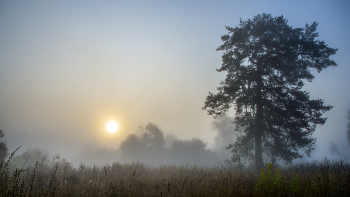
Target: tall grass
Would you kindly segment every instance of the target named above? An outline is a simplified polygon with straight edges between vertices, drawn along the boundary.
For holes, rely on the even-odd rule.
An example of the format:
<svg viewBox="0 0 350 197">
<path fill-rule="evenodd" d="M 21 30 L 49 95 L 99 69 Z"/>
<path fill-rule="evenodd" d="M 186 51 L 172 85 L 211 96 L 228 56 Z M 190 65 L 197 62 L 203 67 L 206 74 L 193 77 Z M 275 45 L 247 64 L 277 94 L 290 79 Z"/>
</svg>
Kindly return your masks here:
<svg viewBox="0 0 350 197">
<path fill-rule="evenodd" d="M 161 196 L 267 196 L 350 196 L 350 165 L 341 161 L 334 161 L 324 160 L 319 162 L 299 164 L 280 169 L 273 168 L 269 163 L 260 173 L 225 165 L 201 167 L 197 166 L 178 166 L 172 165 L 152 167 L 136 162 L 128 164 L 115 163 L 102 166 L 87 166 L 83 164 L 74 169 L 69 163 L 54 163 L 50 165 L 37 162 L 35 166 L 31 166 L 24 169 L 8 170 L 9 160 L 5 164 L 1 164 L 0 196 Z"/>
</svg>

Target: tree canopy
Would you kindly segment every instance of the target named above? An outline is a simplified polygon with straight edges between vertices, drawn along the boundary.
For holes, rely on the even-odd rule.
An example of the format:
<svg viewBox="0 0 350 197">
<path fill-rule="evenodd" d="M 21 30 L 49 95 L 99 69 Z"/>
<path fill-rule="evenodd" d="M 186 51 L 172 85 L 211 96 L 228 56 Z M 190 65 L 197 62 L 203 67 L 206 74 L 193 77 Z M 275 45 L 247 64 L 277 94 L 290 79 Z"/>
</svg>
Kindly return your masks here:
<svg viewBox="0 0 350 197">
<path fill-rule="evenodd" d="M 145 128 L 145 129 L 142 135 L 142 141 L 146 147 L 150 147 L 153 149 L 158 149 L 158 150 L 163 148 L 165 143 L 163 132 L 163 131 L 160 130 L 158 126 L 152 123 L 149 123 Z"/>
<path fill-rule="evenodd" d="M 223 52 L 221 68 L 217 69 L 218 72 L 227 71 L 226 78 L 217 89 L 218 93 L 214 94 L 210 92 L 206 99 L 203 109 L 207 110 L 208 114 L 216 118 L 223 116 L 233 105 L 236 112 L 234 124 L 243 131 L 238 134 L 237 141 L 229 146 L 233 152 L 235 157 L 250 159 L 255 158 L 255 165 L 258 170 L 262 164 L 262 152 L 272 158 L 278 158 L 289 163 L 295 158 L 302 157 L 298 150 L 303 148 L 308 155 L 316 139 L 312 136 L 317 124 L 325 124 L 326 118 L 321 117 L 324 112 L 330 110 L 332 106 L 325 106 L 322 99 L 311 100 L 308 92 L 302 90 L 305 81 L 311 82 L 314 77 L 312 68 L 319 72 L 328 67 L 338 65 L 332 60 L 328 58 L 338 50 L 327 46 L 324 41 L 317 40 L 318 35 L 316 31 L 318 23 L 314 22 L 310 25 L 306 23 L 305 28 L 295 28 L 287 24 L 287 20 L 282 16 L 273 17 L 269 14 L 260 14 L 251 19 L 244 21 L 240 20 L 239 26 L 233 27 L 225 26 L 229 33 L 220 37 L 224 43 L 216 49 Z"/>
</svg>

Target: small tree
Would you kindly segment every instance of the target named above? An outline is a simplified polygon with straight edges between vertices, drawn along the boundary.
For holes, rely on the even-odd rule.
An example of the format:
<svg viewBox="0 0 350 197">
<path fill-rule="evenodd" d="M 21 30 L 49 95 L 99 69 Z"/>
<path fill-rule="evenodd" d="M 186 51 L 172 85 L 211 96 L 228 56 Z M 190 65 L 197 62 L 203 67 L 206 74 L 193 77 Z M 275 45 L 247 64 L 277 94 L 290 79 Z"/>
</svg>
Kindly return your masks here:
<svg viewBox="0 0 350 197">
<path fill-rule="evenodd" d="M 128 161 L 136 161 L 140 160 L 140 156 L 141 156 L 143 152 L 143 148 L 139 139 L 135 134 L 129 134 L 124 141 L 122 141 L 120 146 L 121 156 L 124 159 Z"/>
<path fill-rule="evenodd" d="M 138 161 L 150 163 L 155 163 L 160 156 L 159 155 L 163 152 L 165 143 L 163 131 L 162 132 L 156 124 L 149 123 L 145 128 L 145 129 L 141 126 L 138 127 L 136 133 L 128 135 L 126 139 L 121 143 L 120 148 L 122 158 L 128 161 Z"/>
<path fill-rule="evenodd" d="M 145 130 L 142 135 L 141 141 L 144 143 L 145 147 L 148 147 L 153 149 L 160 150 L 164 148 L 164 145 L 165 143 L 163 131 L 160 130 L 158 126 L 152 123 L 149 123 L 145 128 Z"/>
<path fill-rule="evenodd" d="M 8 155 L 8 148 L 6 144 L 6 142 L 0 142 L 0 157 L 1 161 L 4 161 Z M 0 138 L 3 138 L 4 137 L 4 133 L 1 129 L 0 131 Z"/>
<path fill-rule="evenodd" d="M 233 124 L 234 118 L 226 116 L 222 116 L 222 117 L 212 121 L 213 130 L 216 131 L 216 135 L 214 139 L 215 145 L 214 143 L 214 148 L 216 152 L 220 155 L 221 159 L 227 160 L 225 159 L 231 158 L 231 154 L 229 150 L 227 150 L 236 140 L 236 132 L 232 132 L 235 130 L 235 125 Z"/>
<path fill-rule="evenodd" d="M 315 40 L 318 36 L 316 21 L 311 25 L 306 24 L 304 28 L 294 28 L 288 25 L 284 16 L 272 17 L 268 14 L 260 14 L 246 21 L 240 20 L 240 24 L 234 28 L 225 26 L 230 33 L 221 37 L 223 43 L 217 50 L 224 51 L 222 67 L 216 70 L 220 72 L 227 71 L 226 81 L 222 81 L 217 94 L 209 93 L 206 99 L 204 107 L 215 119 L 224 115 L 233 104 L 236 111 L 235 124 L 243 129 L 242 133 L 237 139 L 236 143 L 231 147 L 236 155 L 242 155 L 249 159 L 255 158 L 256 171 L 262 167 L 262 155 L 264 151 L 275 158 L 279 158 L 289 163 L 295 158 L 302 157 L 298 151 L 303 148 L 308 155 L 313 150 L 312 146 L 316 140 L 312 136 L 317 124 L 324 124 L 327 119 L 321 117 L 324 112 L 330 110 L 333 106 L 325 106 L 323 100 L 319 99 L 315 100 L 310 99 L 308 92 L 302 90 L 305 80 L 310 81 L 315 77 L 311 72 L 311 68 L 319 72 L 328 67 L 337 65 L 329 57 L 336 53 L 337 49 L 329 48 L 324 41 Z"/>
<path fill-rule="evenodd" d="M 190 140 L 180 140 L 178 139 L 174 140 L 170 148 L 169 147 L 168 161 L 169 161 L 173 164 L 188 164 L 192 165 L 194 164 L 198 165 L 212 163 L 210 162 L 217 161 L 217 159 L 219 159 L 215 153 L 216 152 L 211 151 L 206 148 L 207 144 L 201 140 L 197 138 L 193 138 Z"/>
<path fill-rule="evenodd" d="M 347 139 L 350 147 L 350 108 L 347 113 L 347 118 L 349 122 L 348 121 L 347 130 Z"/>
</svg>

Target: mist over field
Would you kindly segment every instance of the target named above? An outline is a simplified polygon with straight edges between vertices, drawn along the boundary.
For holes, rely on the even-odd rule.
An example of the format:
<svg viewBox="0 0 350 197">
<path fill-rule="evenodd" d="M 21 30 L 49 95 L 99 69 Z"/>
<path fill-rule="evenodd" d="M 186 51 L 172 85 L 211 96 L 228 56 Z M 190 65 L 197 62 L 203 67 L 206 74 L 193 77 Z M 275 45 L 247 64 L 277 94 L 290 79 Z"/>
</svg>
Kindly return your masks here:
<svg viewBox="0 0 350 197">
<path fill-rule="evenodd" d="M 226 73 L 216 71 L 222 64 L 222 51 L 215 51 L 222 44 L 221 36 L 228 33 L 224 26 L 237 26 L 240 19 L 245 20 L 262 13 L 270 13 L 274 16 L 283 15 L 293 27 L 304 27 L 306 23 L 318 22 L 319 39 L 324 41 L 331 47 L 339 49 L 331 58 L 339 65 L 320 72 L 312 71 L 316 78 L 309 82 L 305 81 L 304 90 L 308 91 L 312 99 L 324 99 L 325 105 L 335 106 L 321 117 L 329 117 L 324 125 L 318 125 L 313 136 L 317 138 L 311 157 L 298 158 L 296 162 L 320 160 L 324 158 L 350 160 L 348 136 L 346 132 L 349 121 L 347 117 L 350 106 L 350 64 L 349 14 L 350 3 L 343 1 L 295 1 L 291 2 L 277 1 L 144 1 L 61 1 L 57 2 L 41 1 L 0 1 L 0 128 L 5 134 L 0 140 L 6 143 L 10 153 L 20 146 L 13 161 L 20 166 L 30 157 L 28 164 L 47 156 L 47 161 L 65 159 L 77 166 L 82 163 L 102 165 L 115 162 L 126 163 L 137 161 L 156 166 L 169 164 L 180 165 L 213 165 L 230 161 L 232 153 L 224 147 L 236 141 L 235 126 L 232 122 L 236 112 L 232 107 L 226 116 L 216 120 L 201 108 L 209 91 L 216 92 L 220 82 L 225 79 Z M 113 119 L 120 127 L 113 133 L 107 131 L 106 124 Z"/>
</svg>

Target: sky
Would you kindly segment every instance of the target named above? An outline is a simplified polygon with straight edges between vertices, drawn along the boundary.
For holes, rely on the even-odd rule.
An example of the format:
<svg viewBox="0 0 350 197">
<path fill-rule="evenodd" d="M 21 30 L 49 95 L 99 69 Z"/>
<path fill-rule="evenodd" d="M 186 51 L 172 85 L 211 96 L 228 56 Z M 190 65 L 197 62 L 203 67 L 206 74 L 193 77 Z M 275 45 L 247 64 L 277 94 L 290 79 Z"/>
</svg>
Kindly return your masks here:
<svg viewBox="0 0 350 197">
<path fill-rule="evenodd" d="M 215 70 L 221 66 L 222 51 L 215 51 L 222 44 L 221 36 L 227 33 L 225 26 L 237 26 L 241 17 L 244 21 L 253 18 L 256 14 L 270 13 L 273 17 L 283 15 L 292 27 L 304 27 L 306 23 L 318 22 L 319 39 L 325 41 L 329 47 L 338 48 L 337 54 L 331 57 L 339 66 L 315 74 L 315 79 L 303 88 L 310 92 L 311 99 L 324 98 L 325 104 L 335 106 L 332 110 L 323 115 L 329 119 L 323 126 L 318 126 L 314 134 L 317 139 L 317 148 L 312 158 L 336 157 L 329 152 L 329 143 L 346 144 L 346 114 L 350 106 L 350 64 L 349 14 L 350 2 L 343 0 L 331 1 L 180 1 L 0 1 L 0 128 L 5 134 L 4 138 L 11 152 L 20 145 L 20 152 L 33 147 L 45 149 L 54 154 L 59 153 L 68 159 L 86 149 L 99 147 L 118 148 L 121 142 L 128 135 L 135 132 L 140 125 L 145 126 L 150 122 L 157 124 L 164 133 L 174 134 L 180 139 L 198 138 L 208 143 L 208 148 L 213 146 L 215 134 L 212 124 L 213 118 L 201 109 L 209 91 L 214 92 L 226 75 Z M 105 125 L 110 119 L 119 123 L 119 130 L 113 134 L 106 132 Z M 228 115 L 233 116 L 235 111 L 231 110 Z"/>
</svg>

